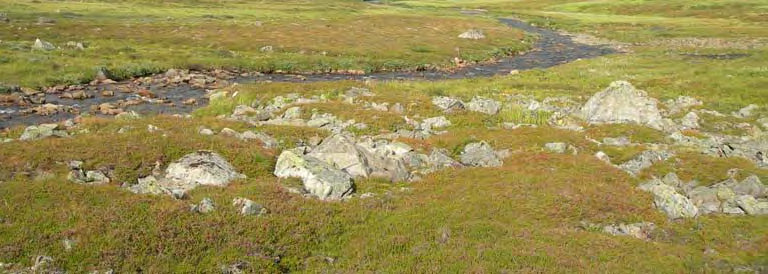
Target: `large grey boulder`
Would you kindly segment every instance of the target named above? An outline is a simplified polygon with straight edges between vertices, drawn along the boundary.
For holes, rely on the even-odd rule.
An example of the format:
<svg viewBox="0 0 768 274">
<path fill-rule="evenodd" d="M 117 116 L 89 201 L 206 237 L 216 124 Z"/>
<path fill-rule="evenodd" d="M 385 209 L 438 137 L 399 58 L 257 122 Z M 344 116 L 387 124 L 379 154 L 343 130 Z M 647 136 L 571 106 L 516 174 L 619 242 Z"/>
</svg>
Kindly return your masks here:
<svg viewBox="0 0 768 274">
<path fill-rule="evenodd" d="M 57 124 L 43 124 L 35 126 L 30 126 L 26 128 L 18 140 L 24 141 L 28 141 L 41 139 L 51 137 L 69 137 L 68 133 L 64 130 L 60 129 Z"/>
<path fill-rule="evenodd" d="M 748 195 L 756 197 L 764 197 L 768 195 L 767 187 L 760 181 L 759 177 L 755 175 L 751 175 L 740 182 L 732 185 L 731 187 L 735 194 L 742 195 Z"/>
<path fill-rule="evenodd" d="M 588 100 L 581 110 L 581 116 L 590 124 L 636 123 L 660 130 L 664 129 L 665 123 L 657 106 L 658 102 L 656 99 L 648 97 L 646 91 L 638 90 L 628 82 L 624 81 L 617 81 L 610 84 L 608 88 L 603 91 L 596 94 Z"/>
<path fill-rule="evenodd" d="M 497 167 L 502 165 L 503 163 L 491 146 L 487 143 L 483 141 L 484 142 L 478 142 L 467 144 L 464 148 L 459 158 L 461 163 L 468 166 L 479 167 Z"/>
<path fill-rule="evenodd" d="M 655 184 L 642 188 L 652 193 L 654 197 L 654 206 L 658 209 L 662 211 L 671 219 L 688 218 L 692 218 L 698 216 L 698 209 L 687 197 L 680 194 L 676 191 L 674 187 L 661 183 L 655 183 Z"/>
<path fill-rule="evenodd" d="M 247 178 L 246 176 L 237 172 L 233 166 L 229 163 L 220 155 L 211 151 L 201 150 L 187 155 L 170 164 L 166 170 L 166 174 L 165 179 L 174 181 L 181 186 L 191 189 L 198 185 L 226 186 L 231 180 Z"/>
<path fill-rule="evenodd" d="M 310 156 L 298 154 L 289 150 L 282 152 L 278 158 L 274 173 L 278 178 L 301 178 L 304 190 L 313 195 L 323 200 L 338 200 L 346 197 L 353 193 L 354 187 L 351 176 L 347 173 L 319 159 Z"/>
<path fill-rule="evenodd" d="M 467 109 L 471 111 L 478 112 L 490 115 L 494 115 L 498 113 L 501 108 L 501 103 L 495 100 L 483 97 L 478 97 L 473 98 L 470 102 L 466 104 Z"/>
<path fill-rule="evenodd" d="M 322 143 L 307 155 L 327 163 L 335 168 L 343 171 L 354 177 L 368 177 L 372 172 L 366 157 L 358 148 L 352 138 L 341 134 L 335 134 L 324 139 Z"/>
</svg>

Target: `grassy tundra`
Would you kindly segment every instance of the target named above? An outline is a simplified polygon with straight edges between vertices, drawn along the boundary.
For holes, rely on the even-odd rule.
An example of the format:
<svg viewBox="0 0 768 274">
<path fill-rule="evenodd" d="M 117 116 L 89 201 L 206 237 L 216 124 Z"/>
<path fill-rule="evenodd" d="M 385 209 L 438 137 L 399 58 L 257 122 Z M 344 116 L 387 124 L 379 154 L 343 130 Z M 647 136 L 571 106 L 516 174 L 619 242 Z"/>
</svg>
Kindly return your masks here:
<svg viewBox="0 0 768 274">
<path fill-rule="evenodd" d="M 344 202 L 324 202 L 289 193 L 272 173 L 277 155 L 300 140 L 329 135 L 327 131 L 287 126 L 267 126 L 258 128 L 282 141 L 277 149 L 263 149 L 259 143 L 198 134 L 198 128 L 247 130 L 251 125 L 215 118 L 230 114 L 236 106 L 291 93 L 326 96 L 330 101 L 301 106 L 368 124 L 358 135 L 388 132 L 405 125 L 401 116 L 343 104 L 339 96 L 352 87 L 366 87 L 378 95 L 372 100 L 408 105 L 402 116 L 421 117 L 444 115 L 429 102 L 436 94 L 460 97 L 526 95 L 539 99 L 564 95 L 582 101 L 616 80 L 625 79 L 662 101 L 686 94 L 702 100 L 704 108 L 728 114 L 750 104 L 768 106 L 768 0 L 618 0 L 596 1 L 552 0 L 535 1 L 469 0 L 384 1 L 380 6 L 353 1 L 34 1 L 0 0 L 0 8 L 12 21 L 0 25 L 0 82 L 32 87 L 91 80 L 96 67 L 107 67 L 121 78 L 160 72 L 170 68 L 236 68 L 245 70 L 298 72 L 407 70 L 425 67 L 450 67 L 459 47 L 462 59 L 479 61 L 528 48 L 530 36 L 497 23 L 494 17 L 513 16 L 541 26 L 592 36 L 583 39 L 617 44 L 628 52 L 508 76 L 432 82 L 383 82 L 257 83 L 227 88 L 238 96 L 220 100 L 196 111 L 191 119 L 158 116 L 126 121 L 93 117 L 84 119 L 77 137 L 0 144 L 0 262 L 16 264 L 10 270 L 31 266 L 36 255 L 51 256 L 57 266 L 74 273 L 112 269 L 119 273 L 218 272 L 222 266 L 244 262 L 245 272 L 400 273 L 704 273 L 768 271 L 768 217 L 710 215 L 672 222 L 651 206 L 652 196 L 635 188 L 641 181 L 674 170 L 684 181 L 695 179 L 709 185 L 726 179 L 728 170 L 735 167 L 768 183 L 768 172 L 741 158 L 715 158 L 680 147 L 675 158 L 654 165 L 635 178 L 594 158 L 595 151 L 602 150 L 618 163 L 632 158 L 647 146 L 602 148 L 586 140 L 627 134 L 635 142 L 672 144 L 661 131 L 633 125 L 591 126 L 581 133 L 545 126 L 546 117 L 513 108 L 495 116 L 464 112 L 445 115 L 453 122 L 447 133 L 421 141 L 401 139 L 421 152 L 444 147 L 456 155 L 466 143 L 483 139 L 512 153 L 502 167 L 451 169 L 433 173 L 414 183 L 391 183 L 375 179 L 356 181 L 357 193 L 375 192 L 375 199 L 354 199 Z M 149 174 L 158 158 L 171 161 L 200 148 L 219 152 L 247 177 L 224 188 L 204 187 L 191 191 L 189 201 L 129 193 L 119 185 Z M 113 184 L 87 187 L 67 181 L 65 160 L 84 159 L 86 167 L 114 166 Z M 658 227 L 650 242 L 578 228 L 581 220 L 599 224 L 653 222 Z M 247 197 L 269 208 L 270 214 L 260 217 L 239 216 L 228 204 L 234 197 Z M 753 118 L 703 117 L 702 130 L 716 129 L 725 124 L 752 123 L 768 114 L 764 106 Z M 36 37 L 63 46 L 68 40 L 87 43 L 85 52 L 66 48 L 48 52 L 29 50 Z M 189 213 L 189 202 L 197 203 L 208 196 L 217 202 L 218 211 L 204 215 Z M 564 155 L 542 152 L 544 142 L 572 143 L 581 153 Z M 479 42 L 454 39 L 469 28 L 483 29 L 489 38 Z M 537 128 L 501 129 L 504 122 L 538 124 Z M 23 127 L 0 132 L 0 138 L 18 138 Z M 459 9 L 486 9 L 482 16 L 460 15 Z M 163 129 L 162 133 L 143 131 L 149 123 Z M 55 22 L 38 24 L 38 17 L 52 18 Z M 126 126 L 136 129 L 124 134 L 115 133 Z M 73 249 L 64 249 L 64 240 L 73 241 Z M 728 134 L 747 134 L 743 129 L 733 129 Z"/>
</svg>

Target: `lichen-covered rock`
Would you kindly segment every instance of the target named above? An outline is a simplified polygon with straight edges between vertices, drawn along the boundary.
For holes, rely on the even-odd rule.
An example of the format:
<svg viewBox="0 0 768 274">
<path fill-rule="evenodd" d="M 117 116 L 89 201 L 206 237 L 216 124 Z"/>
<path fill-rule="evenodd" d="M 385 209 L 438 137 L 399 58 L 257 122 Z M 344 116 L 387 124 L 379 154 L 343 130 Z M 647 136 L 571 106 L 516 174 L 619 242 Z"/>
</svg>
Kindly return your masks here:
<svg viewBox="0 0 768 274">
<path fill-rule="evenodd" d="M 170 164 L 166 170 L 165 178 L 174 181 L 191 189 L 198 185 L 226 186 L 231 180 L 247 178 L 246 176 L 237 172 L 233 166 L 220 155 L 211 151 L 201 150 L 187 155 Z"/>
<path fill-rule="evenodd" d="M 616 236 L 630 236 L 639 239 L 646 240 L 650 240 L 650 235 L 655 228 L 655 224 L 648 222 L 640 222 L 642 223 L 624 224 L 620 224 L 608 225 L 603 228 L 603 232 Z"/>
<path fill-rule="evenodd" d="M 304 190 L 313 195 L 323 200 L 338 200 L 346 197 L 353 193 L 354 187 L 351 176 L 347 173 L 325 162 L 310 156 L 301 155 L 289 150 L 282 152 L 278 158 L 274 173 L 277 177 L 284 178 L 301 178 Z"/>
<path fill-rule="evenodd" d="M 742 195 L 735 198 L 735 203 L 745 212 L 749 215 L 764 215 L 768 214 L 768 201 L 759 201 L 752 196 L 748 195 Z"/>
<path fill-rule="evenodd" d="M 265 215 L 269 212 L 264 206 L 257 204 L 251 200 L 244 198 L 235 198 L 232 205 L 238 209 L 241 215 L 250 215 L 261 216 Z"/>
<path fill-rule="evenodd" d="M 467 109 L 470 111 L 478 112 L 490 115 L 494 115 L 498 113 L 501 108 L 501 103 L 495 100 L 478 96 L 473 98 L 470 102 L 466 104 Z"/>
<path fill-rule="evenodd" d="M 67 137 L 70 135 L 64 130 L 60 129 L 57 124 L 43 124 L 35 126 L 30 126 L 26 128 L 18 140 L 25 141 L 29 141 L 41 139 L 51 137 Z"/>
<path fill-rule="evenodd" d="M 688 218 L 692 218 L 698 216 L 698 209 L 687 197 L 680 194 L 676 191 L 674 187 L 661 183 L 655 183 L 651 185 L 643 188 L 641 188 L 652 193 L 654 197 L 654 206 L 658 209 L 662 211 L 671 219 Z"/>
<path fill-rule="evenodd" d="M 439 108 L 444 111 L 448 113 L 458 111 L 464 110 L 465 107 L 462 101 L 456 98 L 443 96 L 437 96 L 432 99 L 432 103 Z"/>
<path fill-rule="evenodd" d="M 665 127 L 665 123 L 657 106 L 658 103 L 656 99 L 648 97 L 645 91 L 635 89 L 629 82 L 623 81 L 617 81 L 612 83 L 607 89 L 594 95 L 588 101 L 581 109 L 581 115 L 589 124 L 595 124 L 635 123 L 648 126 L 652 128 L 661 130 Z"/>
<path fill-rule="evenodd" d="M 469 166 L 478 167 L 497 167 L 502 165 L 503 163 L 499 158 L 497 154 L 489 144 L 485 142 L 474 142 L 466 145 L 463 150 L 460 156 L 460 162 L 465 165 Z"/>
<path fill-rule="evenodd" d="M 347 173 L 354 177 L 368 177 L 372 172 L 366 157 L 359 149 L 352 138 L 341 134 L 336 134 L 324 139 L 322 143 L 307 155 L 327 163 L 334 167 Z"/>
<path fill-rule="evenodd" d="M 193 212 L 197 213 L 206 214 L 215 211 L 215 205 L 212 199 L 208 198 L 205 198 L 198 204 L 190 206 L 190 211 Z"/>
</svg>

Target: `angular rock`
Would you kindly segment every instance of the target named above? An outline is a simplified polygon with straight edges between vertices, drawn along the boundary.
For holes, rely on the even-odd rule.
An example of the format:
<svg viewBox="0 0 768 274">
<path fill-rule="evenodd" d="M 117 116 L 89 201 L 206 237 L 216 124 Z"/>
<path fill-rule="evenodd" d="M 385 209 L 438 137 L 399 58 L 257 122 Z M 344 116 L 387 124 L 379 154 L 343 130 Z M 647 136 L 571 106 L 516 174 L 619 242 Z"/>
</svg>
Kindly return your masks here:
<svg viewBox="0 0 768 274">
<path fill-rule="evenodd" d="M 448 113 L 458 111 L 464 110 L 465 107 L 462 101 L 456 98 L 441 96 L 437 96 L 432 99 L 432 103 L 439 108 L 444 111 Z"/>
<path fill-rule="evenodd" d="M 198 132 L 199 134 L 207 136 L 211 136 L 215 134 L 211 129 L 205 128 L 201 128 Z"/>
<path fill-rule="evenodd" d="M 251 200 L 244 198 L 234 198 L 232 205 L 238 209 L 241 215 L 249 215 L 262 216 L 268 214 L 268 210 L 261 205 L 257 204 Z"/>
<path fill-rule="evenodd" d="M 692 218 L 698 215 L 698 208 L 686 197 L 678 193 L 673 187 L 660 183 L 656 183 L 648 189 L 654 196 L 654 204 L 656 208 L 664 212 L 670 219 Z"/>
<path fill-rule="evenodd" d="M 36 39 L 32 47 L 33 51 L 34 50 L 50 51 L 56 49 L 56 46 L 49 42 L 38 39 L 40 38 Z"/>
<path fill-rule="evenodd" d="M 354 186 L 351 176 L 347 173 L 311 156 L 301 155 L 289 150 L 282 152 L 278 158 L 274 173 L 278 178 L 301 178 L 304 190 L 313 195 L 323 200 L 338 200 L 346 197 L 350 195 L 354 192 Z"/>
<path fill-rule="evenodd" d="M 581 117 L 591 124 L 635 123 L 648 126 L 655 129 L 662 130 L 666 127 L 657 105 L 657 100 L 649 97 L 645 91 L 635 89 L 629 82 L 623 81 L 617 81 L 612 83 L 607 89 L 594 95 L 588 101 L 581 109 Z"/>
<path fill-rule="evenodd" d="M 433 149 L 430 154 L 428 158 L 428 162 L 429 166 L 435 169 L 451 168 L 456 167 L 462 167 L 463 165 L 459 162 L 450 157 L 448 152 L 444 149 Z"/>
<path fill-rule="evenodd" d="M 349 137 L 339 134 L 335 134 L 327 138 L 307 155 L 327 163 L 334 167 L 343 171 L 354 177 L 367 177 L 371 175 L 372 171 L 366 157 L 358 148 L 353 140 Z"/>
<path fill-rule="evenodd" d="M 628 224 L 609 225 L 604 227 L 603 232 L 616 236 L 630 236 L 639 239 L 645 240 L 649 240 L 651 232 L 655 229 L 655 225 L 653 223 L 645 222 Z"/>
<path fill-rule="evenodd" d="M 490 115 L 494 115 L 498 113 L 501 108 L 501 103 L 497 101 L 491 99 L 477 96 L 473 98 L 470 102 L 466 104 L 467 109 L 470 111 L 478 112 Z"/>
<path fill-rule="evenodd" d="M 257 140 L 263 143 L 264 147 L 267 148 L 275 148 L 279 145 L 279 141 L 273 137 L 262 132 L 244 131 L 239 137 L 245 140 Z"/>
<path fill-rule="evenodd" d="M 608 164 L 612 164 L 610 157 L 604 152 L 602 151 L 598 151 L 595 155 L 595 156 L 597 159 L 602 161 Z"/>
<path fill-rule="evenodd" d="M 173 181 L 183 189 L 190 189 L 200 185 L 225 186 L 232 180 L 246 178 L 246 176 L 237 172 L 233 166 L 229 163 L 220 155 L 211 151 L 201 150 L 187 155 L 170 164 L 166 170 L 165 178 L 169 180 Z"/>
<path fill-rule="evenodd" d="M 193 205 L 190 207 L 190 211 L 193 212 L 197 213 L 206 214 L 215 211 L 215 205 L 212 199 L 208 198 L 204 198 L 199 204 Z"/>
<path fill-rule="evenodd" d="M 700 128 L 699 120 L 700 120 L 699 116 L 694 112 L 690 112 L 684 116 L 680 121 L 680 123 L 683 129 L 696 129 Z"/>
<path fill-rule="evenodd" d="M 65 130 L 61 130 L 57 124 L 43 124 L 36 126 L 30 126 L 26 128 L 18 140 L 24 141 L 28 141 L 41 139 L 51 137 L 68 137 L 69 135 Z"/>
<path fill-rule="evenodd" d="M 460 162 L 465 165 L 475 167 L 500 167 L 503 163 L 499 158 L 496 153 L 488 143 L 484 142 L 478 142 L 467 144 L 464 148 L 460 156 Z"/>
<path fill-rule="evenodd" d="M 426 130 L 428 131 L 434 129 L 446 127 L 450 126 L 453 124 L 446 117 L 442 116 L 437 116 L 439 117 L 434 117 L 423 120 L 423 121 L 420 126 L 422 130 Z"/>
<path fill-rule="evenodd" d="M 743 211 L 749 215 L 764 215 L 768 214 L 768 201 L 759 201 L 753 197 L 749 195 L 742 195 L 735 198 L 735 202 Z"/>
<path fill-rule="evenodd" d="M 768 196 L 768 188 L 760 181 L 759 177 L 755 175 L 751 175 L 740 182 L 732 186 L 732 189 L 735 194 L 742 195 L 748 195 L 759 198 Z"/>
</svg>

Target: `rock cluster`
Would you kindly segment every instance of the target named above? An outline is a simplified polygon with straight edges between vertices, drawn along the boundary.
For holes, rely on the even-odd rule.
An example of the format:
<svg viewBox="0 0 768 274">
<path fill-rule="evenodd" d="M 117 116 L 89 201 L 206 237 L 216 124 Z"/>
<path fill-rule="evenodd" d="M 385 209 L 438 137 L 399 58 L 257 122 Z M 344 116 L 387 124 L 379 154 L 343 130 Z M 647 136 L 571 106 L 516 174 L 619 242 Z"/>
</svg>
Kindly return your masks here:
<svg viewBox="0 0 768 274">
<path fill-rule="evenodd" d="M 26 127 L 19 140 L 24 141 L 29 141 L 41 139 L 51 137 L 68 137 L 69 135 L 66 130 L 61 129 L 58 124 L 43 124 L 35 126 Z"/>
<path fill-rule="evenodd" d="M 79 161 L 72 161 L 68 164 L 71 170 L 68 176 L 68 180 L 76 183 L 85 184 L 105 184 L 110 182 L 111 180 L 109 175 L 110 171 L 108 170 L 85 170 L 82 168 L 83 162 Z"/>
<path fill-rule="evenodd" d="M 640 185 L 640 189 L 650 192 L 654 195 L 654 205 L 672 219 L 693 217 L 700 215 L 717 213 L 726 214 L 734 214 L 763 215 L 768 214 L 768 190 L 755 174 L 739 181 L 732 178 L 710 186 L 698 186 L 696 182 L 683 183 L 674 173 L 669 173 L 661 179 L 653 179 Z"/>
</svg>

